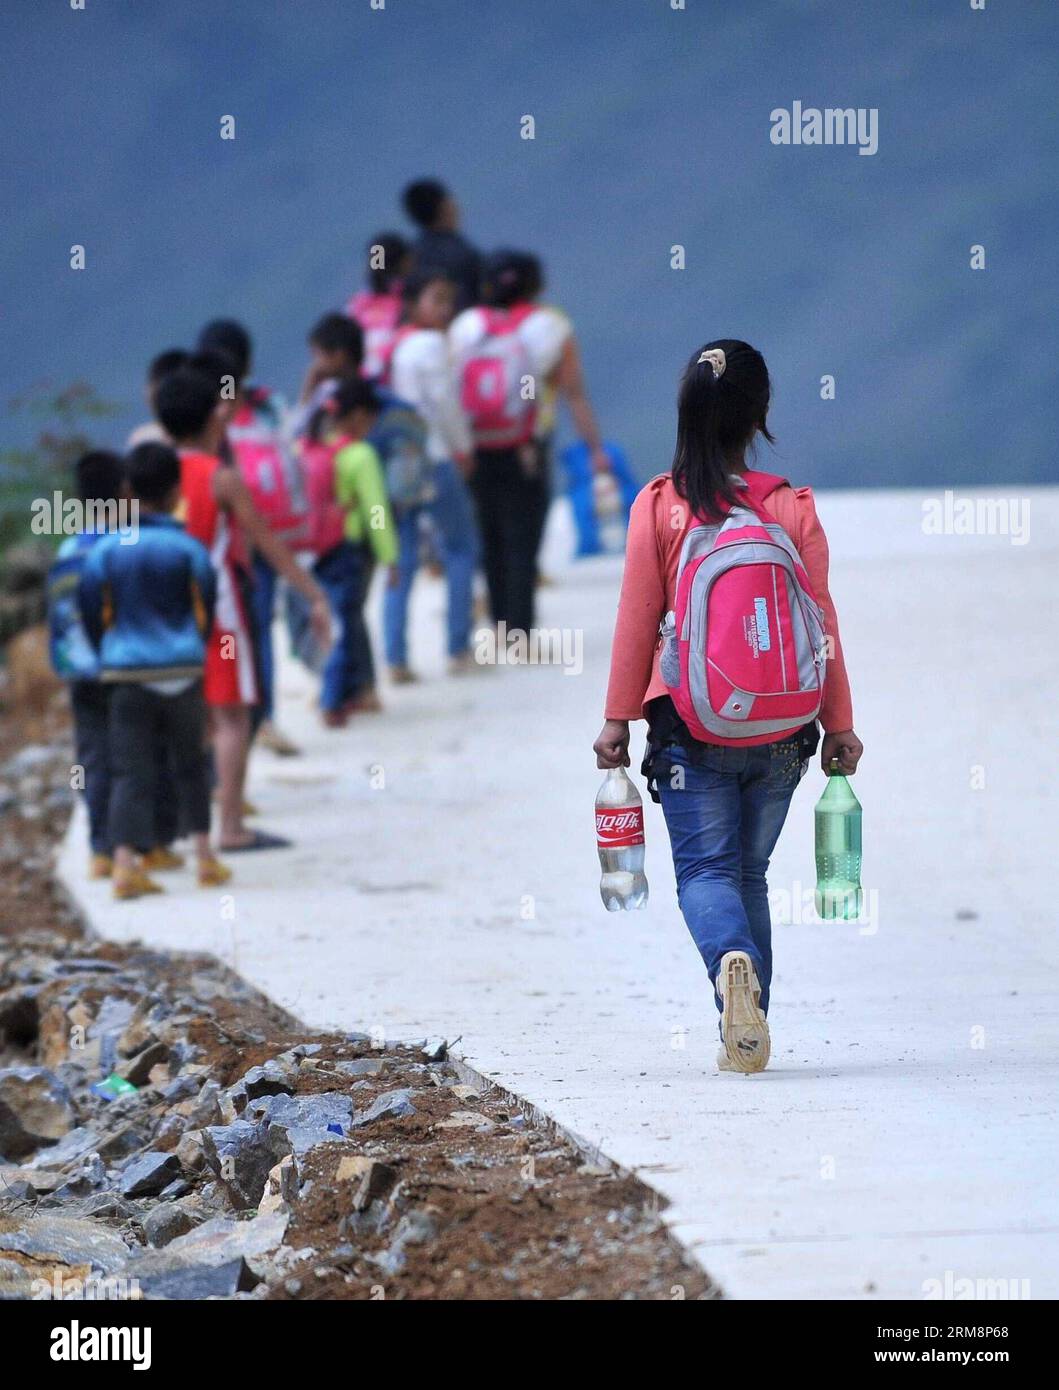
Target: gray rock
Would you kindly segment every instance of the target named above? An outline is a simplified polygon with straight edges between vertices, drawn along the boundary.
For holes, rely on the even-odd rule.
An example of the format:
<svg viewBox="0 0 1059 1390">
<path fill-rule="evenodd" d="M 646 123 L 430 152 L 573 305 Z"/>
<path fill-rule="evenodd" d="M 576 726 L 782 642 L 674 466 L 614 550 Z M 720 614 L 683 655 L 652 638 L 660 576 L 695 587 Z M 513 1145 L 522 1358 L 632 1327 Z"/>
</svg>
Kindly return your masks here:
<svg viewBox="0 0 1059 1390">
<path fill-rule="evenodd" d="M 218 1106 L 220 1117 L 220 1122 L 225 1125 L 230 1124 L 243 1115 L 247 1104 L 247 1096 L 239 1082 L 221 1092 L 218 1098 Z"/>
<path fill-rule="evenodd" d="M 239 1258 L 220 1265 L 199 1265 L 180 1262 L 141 1269 L 137 1267 L 133 1273 L 145 1298 L 187 1301 L 198 1301 L 213 1298 L 230 1298 L 240 1292 L 247 1292 L 256 1287 L 259 1281 L 243 1259 Z"/>
<path fill-rule="evenodd" d="M 116 1069 L 118 1075 L 139 1088 L 148 1084 L 150 1071 L 156 1066 L 167 1062 L 169 1055 L 168 1044 L 158 1041 L 149 1044 L 133 1056 L 120 1063 Z"/>
<path fill-rule="evenodd" d="M 348 1131 L 352 1114 L 352 1102 L 349 1096 L 335 1091 L 314 1095 L 295 1096 L 279 1095 L 267 1096 L 248 1103 L 246 1117 L 259 1119 L 267 1131 L 270 1150 L 274 1162 L 289 1152 L 303 1152 L 317 1142 L 327 1142 L 328 1125 L 338 1125 L 344 1133 Z"/>
<path fill-rule="evenodd" d="M 260 1066 L 253 1067 L 243 1076 L 238 1084 L 249 1101 L 266 1095 L 291 1094 L 298 1079 L 297 1067 L 291 1063 L 285 1063 L 278 1059 L 273 1059 Z"/>
<path fill-rule="evenodd" d="M 268 1174 L 274 1162 L 265 1126 L 240 1119 L 226 1126 L 209 1126 L 202 1133 L 203 1150 L 206 1165 L 244 1206 L 256 1207 L 261 1200 Z"/>
<path fill-rule="evenodd" d="M 339 1061 L 334 1064 L 335 1071 L 343 1075 L 360 1077 L 378 1075 L 383 1071 L 386 1064 L 382 1059 L 372 1058 L 360 1058 L 355 1060 Z"/>
<path fill-rule="evenodd" d="M 47 1213 L 30 1216 L 16 1231 L 0 1231 L 0 1258 L 5 1251 L 68 1265 L 88 1265 L 105 1273 L 116 1272 L 124 1265 L 129 1251 L 120 1236 L 94 1221 Z"/>
<path fill-rule="evenodd" d="M 25 1166 L 30 1168 L 45 1167 L 61 1167 L 80 1158 L 97 1147 L 100 1138 L 94 1131 L 85 1127 L 79 1127 L 71 1130 L 55 1144 L 27 1160 Z"/>
<path fill-rule="evenodd" d="M 404 1266 L 406 1262 L 405 1250 L 408 1246 L 422 1244 L 434 1238 L 437 1233 L 436 1223 L 427 1213 L 412 1210 L 401 1217 L 390 1245 L 386 1250 L 376 1255 L 369 1255 L 368 1259 L 379 1265 L 388 1275 L 396 1275 Z"/>
<path fill-rule="evenodd" d="M 172 1181 L 158 1194 L 160 1198 L 166 1201 L 175 1200 L 188 1194 L 192 1189 L 190 1184 L 183 1178 L 177 1178 Z"/>
<path fill-rule="evenodd" d="M 192 1175 L 199 1173 L 205 1166 L 205 1157 L 202 1132 L 198 1130 L 187 1130 L 179 1142 L 175 1151 L 185 1173 Z"/>
<path fill-rule="evenodd" d="M 175 1153 L 162 1153 L 150 1152 L 132 1160 L 122 1171 L 120 1189 L 125 1197 L 140 1197 L 157 1195 L 175 1178 L 179 1177 L 181 1172 L 180 1161 Z"/>
<path fill-rule="evenodd" d="M 277 1128 L 274 1138 L 270 1130 L 270 1141 L 273 1153 L 291 1154 L 296 1158 L 302 1157 L 310 1150 L 321 1144 L 332 1142 L 342 1142 L 344 1136 L 334 1132 L 312 1127 Z"/>
<path fill-rule="evenodd" d="M 189 1121 L 193 1127 L 200 1128 L 217 1123 L 220 1119 L 219 1099 L 221 1094 L 221 1088 L 216 1081 L 208 1080 L 203 1085 L 200 1091 L 195 1105 L 190 1112 Z"/>
<path fill-rule="evenodd" d="M 407 1087 L 383 1093 L 378 1096 L 371 1106 L 353 1116 L 350 1122 L 351 1127 L 363 1127 L 383 1118 L 396 1118 L 416 1113 L 416 1108 L 410 1098 L 411 1092 Z"/>
<path fill-rule="evenodd" d="M 73 1128 L 76 1117 L 70 1093 L 54 1073 L 43 1067 L 26 1066 L 9 1068 L 0 1072 L 0 1157 L 13 1161 L 25 1157 L 44 1144 L 53 1145 Z"/>
<path fill-rule="evenodd" d="M 175 1202 L 163 1202 L 151 1210 L 144 1219 L 143 1224 L 144 1233 L 151 1247 L 160 1248 L 167 1246 L 175 1239 L 191 1231 L 197 1224 L 191 1212 L 185 1207 L 179 1205 Z"/>
<path fill-rule="evenodd" d="M 187 1127 L 187 1122 L 183 1117 L 177 1114 L 170 1113 L 165 1116 L 155 1131 L 153 1141 L 157 1146 L 168 1145 L 174 1138 L 178 1142 Z"/>
<path fill-rule="evenodd" d="M 241 1220 L 221 1216 L 207 1221 L 191 1232 L 174 1240 L 169 1248 L 171 1252 L 194 1260 L 199 1263 L 222 1263 L 237 1256 L 245 1257 L 251 1264 L 268 1255 L 282 1243 L 289 1220 L 287 1214 L 277 1212 Z"/>
<path fill-rule="evenodd" d="M 421 1049 L 423 1055 L 431 1062 L 437 1062 L 444 1061 L 447 1057 L 447 1040 L 440 1038 L 430 1038 Z"/>
<path fill-rule="evenodd" d="M 145 1147 L 151 1140 L 151 1136 L 146 1126 L 136 1123 L 121 1125 L 98 1142 L 98 1152 L 105 1162 L 113 1164 Z"/>
<path fill-rule="evenodd" d="M 131 1057 L 158 1041 L 160 1026 L 172 1009 L 155 995 L 151 994 L 141 999 L 135 1007 L 128 1007 L 118 1043 L 118 1049 L 123 1057 Z"/>
<path fill-rule="evenodd" d="M 31 1203 L 37 1199 L 38 1193 L 32 1183 L 26 1178 L 11 1178 L 0 1181 L 0 1209 L 7 1210 L 7 1203 Z M 23 1170 L 9 1170 L 15 1172 Z"/>
<path fill-rule="evenodd" d="M 64 1184 L 55 1191 L 54 1199 L 64 1201 L 77 1197 L 83 1197 L 99 1190 L 106 1184 L 107 1176 L 105 1166 L 98 1153 L 90 1153 L 85 1155 Z"/>
<path fill-rule="evenodd" d="M 113 1191 L 104 1191 L 64 1204 L 63 1215 L 71 1217 L 95 1219 L 116 1224 L 131 1221 L 138 1216 L 140 1209 L 138 1205 L 125 1199 Z"/>
<path fill-rule="evenodd" d="M 189 1074 L 174 1078 L 162 1088 L 161 1093 L 164 1099 L 168 1102 L 174 1104 L 195 1098 L 199 1093 L 202 1087 L 201 1079 L 193 1075 Z"/>
</svg>

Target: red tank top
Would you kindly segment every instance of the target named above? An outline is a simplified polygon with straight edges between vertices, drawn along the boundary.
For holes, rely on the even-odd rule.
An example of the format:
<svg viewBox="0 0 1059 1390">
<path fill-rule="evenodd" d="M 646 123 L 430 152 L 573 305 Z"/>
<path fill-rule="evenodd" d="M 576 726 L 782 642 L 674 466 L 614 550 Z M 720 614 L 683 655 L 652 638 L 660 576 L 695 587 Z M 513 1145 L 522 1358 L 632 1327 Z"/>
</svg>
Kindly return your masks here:
<svg viewBox="0 0 1059 1390">
<path fill-rule="evenodd" d="M 245 565 L 246 547 L 242 543 L 241 532 L 228 512 L 218 504 L 214 489 L 214 477 L 221 463 L 217 456 L 191 451 L 180 453 L 182 505 L 178 514 L 188 533 L 201 541 L 209 549 L 215 569 L 238 564 L 242 554 Z"/>
</svg>

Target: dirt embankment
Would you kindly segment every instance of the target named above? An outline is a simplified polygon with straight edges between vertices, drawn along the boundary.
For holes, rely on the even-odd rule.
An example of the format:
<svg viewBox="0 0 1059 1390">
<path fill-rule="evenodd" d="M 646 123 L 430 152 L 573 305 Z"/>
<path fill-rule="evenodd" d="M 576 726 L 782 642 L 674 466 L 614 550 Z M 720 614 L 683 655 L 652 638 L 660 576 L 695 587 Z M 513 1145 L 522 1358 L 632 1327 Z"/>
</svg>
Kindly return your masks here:
<svg viewBox="0 0 1059 1390">
<path fill-rule="evenodd" d="M 500 1090 L 468 1079 L 448 1058 L 444 1044 L 380 1046 L 364 1035 L 313 1035 L 210 958 L 182 956 L 88 940 L 50 875 L 54 848 L 68 815 L 71 753 L 63 719 L 57 710 L 28 743 L 9 720 L 0 745 L 0 1297 L 93 1297 L 307 1299 L 704 1299 L 719 1293 L 664 1230 L 653 1193 L 631 1176 L 588 1163 L 577 1149 Z M 149 899 L 128 909 L 150 912 Z"/>
</svg>

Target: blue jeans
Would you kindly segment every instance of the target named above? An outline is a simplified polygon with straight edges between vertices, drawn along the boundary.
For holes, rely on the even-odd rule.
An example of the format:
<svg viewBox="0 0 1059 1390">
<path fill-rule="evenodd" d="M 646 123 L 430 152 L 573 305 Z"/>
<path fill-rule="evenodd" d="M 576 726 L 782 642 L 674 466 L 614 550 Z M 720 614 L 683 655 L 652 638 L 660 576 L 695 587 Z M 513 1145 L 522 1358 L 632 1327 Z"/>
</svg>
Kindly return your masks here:
<svg viewBox="0 0 1059 1390">
<path fill-rule="evenodd" d="M 688 759 L 683 749 L 671 747 L 664 751 L 672 770 L 658 773 L 658 790 L 671 842 L 680 908 L 714 984 L 722 957 L 729 951 L 744 951 L 752 961 L 762 988 L 761 1007 L 767 1013 L 772 967 L 771 927 L 766 878 L 769 860 L 785 820 L 792 795 L 804 770 L 797 737 L 777 743 L 740 748 L 710 745 L 697 766 Z"/>
<path fill-rule="evenodd" d="M 473 508 L 468 488 L 455 464 L 449 460 L 434 465 L 435 499 L 427 505 L 402 511 L 397 518 L 399 553 L 397 562 L 398 582 L 385 590 L 383 609 L 384 639 L 387 663 L 392 666 L 407 666 L 408 660 L 406 627 L 409 599 L 419 560 L 421 519 L 426 516 L 432 521 L 436 531 L 441 562 L 444 567 L 448 589 L 447 644 L 449 657 L 462 656 L 469 648 L 473 578 L 478 552 L 477 534 Z"/>
<path fill-rule="evenodd" d="M 312 571 L 327 595 L 335 624 L 335 639 L 323 669 L 320 699 L 321 709 L 337 713 L 343 705 L 374 685 L 374 662 L 363 611 L 372 573 L 372 561 L 367 547 L 344 541 L 317 559 Z"/>
<path fill-rule="evenodd" d="M 272 631 L 277 575 L 270 565 L 262 556 L 255 554 L 253 561 L 254 583 L 252 593 L 255 623 L 255 638 L 257 645 L 257 667 L 260 685 L 260 696 L 258 712 L 262 720 L 270 721 L 273 716 L 274 660 L 273 656 Z"/>
</svg>

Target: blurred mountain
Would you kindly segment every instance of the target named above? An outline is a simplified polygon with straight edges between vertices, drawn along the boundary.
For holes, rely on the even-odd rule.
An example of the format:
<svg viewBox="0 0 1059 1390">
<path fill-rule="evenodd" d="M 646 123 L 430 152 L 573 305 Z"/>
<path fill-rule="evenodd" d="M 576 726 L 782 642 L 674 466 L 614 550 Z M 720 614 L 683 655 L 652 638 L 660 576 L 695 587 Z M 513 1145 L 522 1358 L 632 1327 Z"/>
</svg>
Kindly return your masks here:
<svg viewBox="0 0 1059 1390">
<path fill-rule="evenodd" d="M 0 22 L 6 73 L 0 100 L 0 145 L 7 192 L 0 305 L 5 400 L 35 382 L 85 377 L 126 411 L 107 431 L 117 441 L 139 416 L 144 362 L 218 314 L 243 317 L 256 338 L 259 377 L 292 394 L 303 370 L 306 327 L 355 289 L 358 250 L 370 233 L 402 222 L 396 198 L 409 177 L 436 172 L 459 193 L 468 232 L 483 245 L 525 244 L 545 257 L 551 298 L 574 316 L 604 432 L 624 443 L 644 476 L 669 465 L 676 381 L 689 352 L 710 336 L 744 336 L 764 350 L 775 379 L 773 469 L 821 486 L 1055 480 L 1055 242 L 1054 7 L 1045 1 L 987 5 L 778 0 L 729 6 L 689 0 L 495 0 L 277 0 L 225 6 L 206 0 L 163 6 L 88 0 L 83 11 L 64 4 L 11 6 Z M 770 111 L 802 105 L 878 108 L 879 150 L 772 145 Z M 73 244 L 86 246 L 87 269 L 68 268 Z M 985 245 L 986 269 L 970 270 L 971 245 Z M 520 117 L 534 115 L 536 140 L 520 140 Z M 220 139 L 222 116 L 235 116 L 236 140 Z M 835 376 L 835 400 L 820 399 L 822 375 Z M 686 269 L 670 269 L 670 247 L 685 248 Z"/>
</svg>

